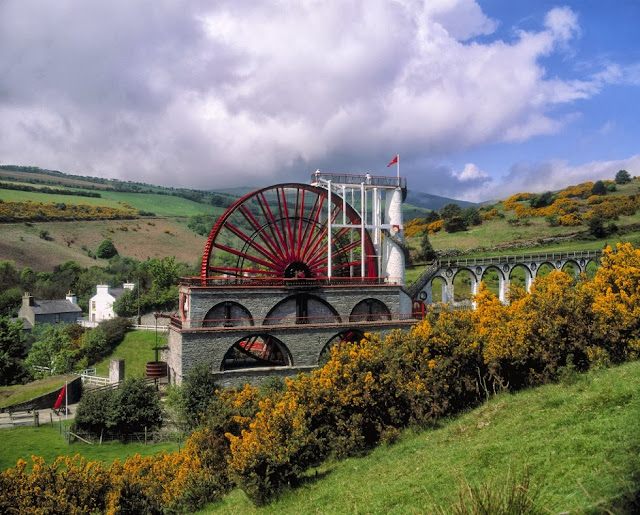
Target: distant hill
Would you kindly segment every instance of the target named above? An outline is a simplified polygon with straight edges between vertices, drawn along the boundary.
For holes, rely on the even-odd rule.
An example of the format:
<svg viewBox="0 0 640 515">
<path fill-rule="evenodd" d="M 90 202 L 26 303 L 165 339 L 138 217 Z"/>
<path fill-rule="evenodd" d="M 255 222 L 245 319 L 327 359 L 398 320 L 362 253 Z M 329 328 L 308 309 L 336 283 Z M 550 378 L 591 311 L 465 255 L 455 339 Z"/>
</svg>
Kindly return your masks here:
<svg viewBox="0 0 640 515">
<path fill-rule="evenodd" d="M 406 203 L 415 206 L 437 211 L 439 210 L 448 203 L 457 203 L 461 207 L 478 206 L 479 204 L 435 195 L 417 191 L 408 190 L 406 201 Z"/>
<path fill-rule="evenodd" d="M 405 220 L 409 220 L 419 217 L 424 217 L 426 214 L 424 210 L 431 210 L 438 211 L 444 206 L 449 203 L 456 203 L 462 207 L 475 206 L 477 207 L 481 204 L 476 204 L 471 202 L 449 198 L 417 191 L 408 190 L 407 197 L 404 206 L 404 214 Z M 238 187 L 216 190 L 217 193 L 233 196 L 241 197 L 252 192 L 254 189 L 250 187 Z"/>
</svg>

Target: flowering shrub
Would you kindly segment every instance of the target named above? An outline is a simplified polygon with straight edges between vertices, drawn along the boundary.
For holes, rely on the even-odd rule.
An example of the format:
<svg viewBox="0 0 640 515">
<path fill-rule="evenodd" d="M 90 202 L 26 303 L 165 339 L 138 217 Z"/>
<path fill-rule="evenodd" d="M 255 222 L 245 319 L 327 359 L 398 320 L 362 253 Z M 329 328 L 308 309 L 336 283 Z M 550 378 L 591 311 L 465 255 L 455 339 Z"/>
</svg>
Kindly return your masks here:
<svg viewBox="0 0 640 515">
<path fill-rule="evenodd" d="M 575 213 L 570 213 L 560 217 L 558 220 L 561 225 L 566 226 L 577 226 L 582 224 L 582 220 L 581 220 L 580 216 Z"/>
<path fill-rule="evenodd" d="M 444 222 L 444 220 L 437 220 L 437 221 L 430 223 L 427 227 L 429 235 L 438 232 L 442 229 Z"/>
<path fill-rule="evenodd" d="M 0 512 L 29 512 L 40 506 L 72 513 L 98 511 L 160 513 L 193 510 L 226 492 L 235 481 L 257 505 L 267 502 L 280 488 L 297 485 L 307 469 L 330 456 L 340 457 L 356 454 L 383 442 L 394 441 L 401 428 L 411 424 L 427 424 L 478 403 L 492 392 L 519 388 L 558 379 L 567 366 L 583 371 L 591 366 L 634 359 L 640 355 L 640 251 L 629 244 L 617 245 L 617 253 L 607 246 L 594 281 L 578 280 L 559 270 L 535 280 L 529 292 L 513 287 L 509 292 L 509 304 L 504 304 L 482 284 L 474 300 L 477 310 L 433 312 L 409 331 L 394 331 L 384 338 L 372 334 L 360 342 L 335 346 L 326 366 L 286 381 L 286 390 L 246 388 L 221 392 L 214 395 L 203 425 L 192 435 L 184 451 L 145 458 L 137 456 L 107 468 L 78 459 L 65 461 L 66 469 L 60 468 L 61 458 L 49 467 L 36 457 L 30 474 L 24 461 L 0 475 Z"/>
</svg>

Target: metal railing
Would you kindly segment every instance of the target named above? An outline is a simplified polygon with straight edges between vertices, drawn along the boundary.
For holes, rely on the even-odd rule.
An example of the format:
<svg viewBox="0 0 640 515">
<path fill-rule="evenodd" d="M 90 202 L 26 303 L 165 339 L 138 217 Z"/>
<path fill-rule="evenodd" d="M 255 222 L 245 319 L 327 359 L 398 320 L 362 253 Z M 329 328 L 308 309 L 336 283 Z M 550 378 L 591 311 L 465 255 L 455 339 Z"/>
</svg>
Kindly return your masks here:
<svg viewBox="0 0 640 515">
<path fill-rule="evenodd" d="M 311 173 L 310 182 L 316 184 L 322 181 L 326 182 L 331 181 L 332 183 L 360 185 L 361 183 L 381 187 L 394 187 L 407 188 L 407 179 L 403 176 L 399 177 L 387 176 L 382 176 L 366 174 L 343 174 L 323 172 L 317 172 Z"/>
<path fill-rule="evenodd" d="M 553 261 L 557 260 L 574 259 L 595 259 L 602 256 L 602 251 L 575 251 L 573 252 L 547 253 L 536 253 L 517 255 L 502 256 L 479 258 L 451 259 L 443 260 L 438 261 L 440 268 L 449 267 L 471 266 L 493 264 L 507 264 L 527 262 Z"/>
<path fill-rule="evenodd" d="M 388 286 L 398 286 L 401 278 L 375 277 L 344 277 L 294 278 L 242 277 L 225 277 L 219 276 L 206 278 L 198 277 L 181 277 L 179 282 L 183 285 L 197 287 L 226 287 L 230 286 L 265 287 L 308 288 L 331 286 L 383 285 Z"/>
<path fill-rule="evenodd" d="M 341 316 L 336 314 L 327 314 L 315 316 L 294 317 L 296 316 L 261 318 L 227 318 L 205 319 L 188 319 L 183 322 L 178 316 L 172 315 L 170 324 L 173 328 L 182 329 L 185 324 L 189 324 L 189 330 L 200 331 L 213 331 L 217 332 L 234 331 L 245 329 L 251 332 L 257 332 L 280 328 L 294 328 L 349 325 L 358 326 L 394 324 L 399 322 L 404 323 L 415 321 L 415 316 L 411 313 L 392 313 L 378 312 L 374 313 L 353 314 Z"/>
</svg>

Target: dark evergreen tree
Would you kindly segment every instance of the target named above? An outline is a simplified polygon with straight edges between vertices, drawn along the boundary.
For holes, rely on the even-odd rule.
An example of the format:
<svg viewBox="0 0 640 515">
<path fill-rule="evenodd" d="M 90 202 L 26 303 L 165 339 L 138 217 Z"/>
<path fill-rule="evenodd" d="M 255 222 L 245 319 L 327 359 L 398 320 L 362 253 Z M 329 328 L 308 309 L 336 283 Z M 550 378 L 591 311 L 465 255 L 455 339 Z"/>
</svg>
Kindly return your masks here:
<svg viewBox="0 0 640 515">
<path fill-rule="evenodd" d="M 417 257 L 419 261 L 432 261 L 437 259 L 437 255 L 429 239 L 428 235 L 428 231 L 425 229 L 424 233 L 421 239 L 421 244 L 419 252 Z"/>
<path fill-rule="evenodd" d="M 607 189 L 605 185 L 602 180 L 599 180 L 594 183 L 591 192 L 594 195 L 606 195 L 607 191 Z"/>
<path fill-rule="evenodd" d="M 630 182 L 631 182 L 631 177 L 629 173 L 625 170 L 619 170 L 616 175 L 615 178 L 615 182 L 618 184 L 626 184 Z"/>
</svg>

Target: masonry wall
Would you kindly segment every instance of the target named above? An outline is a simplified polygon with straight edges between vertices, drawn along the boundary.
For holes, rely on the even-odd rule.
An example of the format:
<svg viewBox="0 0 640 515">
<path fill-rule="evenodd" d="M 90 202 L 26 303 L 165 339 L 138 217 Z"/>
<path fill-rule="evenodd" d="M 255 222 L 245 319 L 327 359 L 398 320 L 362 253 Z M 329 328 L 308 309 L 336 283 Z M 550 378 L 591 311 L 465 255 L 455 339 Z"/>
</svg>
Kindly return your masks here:
<svg viewBox="0 0 640 515">
<path fill-rule="evenodd" d="M 220 381 L 255 381 L 267 375 L 294 375 L 300 370 L 307 370 L 316 367 L 323 349 L 342 332 L 349 329 L 354 329 L 363 333 L 370 332 L 385 333 L 399 327 L 409 327 L 416 320 L 398 321 L 400 310 L 409 318 L 410 303 L 407 308 L 406 296 L 398 285 L 361 285 L 314 288 L 252 288 L 242 287 L 210 288 L 181 286 L 181 295 L 188 297 L 187 308 L 181 329 L 170 327 L 168 342 L 168 350 L 163 352 L 163 358 L 168 364 L 171 382 L 179 384 L 183 378 L 197 363 L 207 363 L 218 375 Z M 268 335 L 282 342 L 289 354 L 290 365 L 286 367 L 249 369 L 242 371 L 221 371 L 222 362 L 228 350 L 239 341 L 258 334 Z M 219 315 L 222 311 L 219 306 L 225 302 L 232 302 L 234 307 L 241 306 L 253 318 L 254 326 L 248 326 L 246 319 L 228 322 L 226 328 L 219 323 L 205 322 L 206 318 Z M 369 298 L 386 306 L 390 315 L 369 320 L 365 317 L 349 317 L 354 311 L 359 312 Z M 307 323 L 296 324 L 295 298 L 301 295 L 307 297 Z"/>
</svg>

